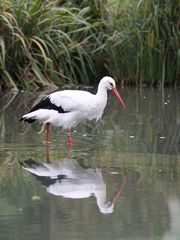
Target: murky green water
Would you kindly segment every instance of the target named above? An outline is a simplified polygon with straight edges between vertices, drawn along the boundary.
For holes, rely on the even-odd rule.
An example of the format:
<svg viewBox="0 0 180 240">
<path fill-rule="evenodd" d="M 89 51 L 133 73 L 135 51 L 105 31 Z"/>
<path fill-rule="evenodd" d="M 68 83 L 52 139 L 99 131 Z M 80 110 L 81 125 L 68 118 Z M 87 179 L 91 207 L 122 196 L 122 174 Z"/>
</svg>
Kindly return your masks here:
<svg viewBox="0 0 180 240">
<path fill-rule="evenodd" d="M 38 133 L 41 129 L 41 125 L 36 124 L 30 127 L 17 121 L 21 115 L 29 110 L 38 99 L 36 95 L 29 93 L 12 94 L 8 92 L 0 93 L 0 239 L 6 240 L 32 240 L 41 239 L 45 240 L 68 239 L 135 239 L 139 240 L 156 239 L 170 240 L 175 239 L 180 239 L 180 132 L 180 90 L 167 89 L 163 91 L 144 88 L 140 89 L 121 89 L 122 96 L 128 108 L 124 111 L 112 95 L 109 99 L 108 105 L 102 119 L 98 124 L 94 122 L 85 122 L 73 131 L 73 149 L 68 151 L 66 142 L 67 133 L 57 128 L 51 128 L 49 154 L 49 162 L 44 168 L 45 172 L 52 170 L 54 177 L 37 177 L 21 167 L 20 162 L 30 159 L 42 165 L 46 163 L 47 157 L 44 142 L 46 132 Z"/>
</svg>

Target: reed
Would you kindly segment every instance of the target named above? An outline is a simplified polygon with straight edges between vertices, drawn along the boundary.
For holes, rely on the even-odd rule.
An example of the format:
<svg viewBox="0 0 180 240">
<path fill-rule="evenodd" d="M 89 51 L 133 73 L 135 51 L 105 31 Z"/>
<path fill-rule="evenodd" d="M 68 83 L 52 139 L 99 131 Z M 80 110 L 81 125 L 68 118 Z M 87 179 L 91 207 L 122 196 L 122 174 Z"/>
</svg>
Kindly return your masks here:
<svg viewBox="0 0 180 240">
<path fill-rule="evenodd" d="M 88 11 L 88 8 L 79 9 L 72 6 L 68 7 L 59 7 L 55 5 L 55 1 L 33 0 L 34 1 L 18 0 L 12 1 L 2 0 L 0 7 L 0 20 L 1 24 L 0 31 L 0 66 L 1 88 L 5 88 L 9 87 L 31 89 L 49 86 L 52 84 L 62 85 L 66 82 L 80 82 L 88 78 L 88 73 L 93 67 L 91 60 L 88 42 L 94 42 L 90 39 L 94 36 L 90 32 L 96 27 L 96 23 L 92 24 L 88 23 L 85 16 Z"/>
<path fill-rule="evenodd" d="M 108 35 L 104 49 L 105 50 L 108 61 L 106 65 L 107 69 L 112 75 L 130 83 L 153 85 L 170 85 L 179 83 L 180 75 L 179 61 L 180 59 L 179 51 L 180 41 L 180 24 L 179 17 L 180 5 L 178 0 L 169 1 L 167 0 L 142 0 L 138 1 L 128 1 L 128 5 L 126 4 L 119 3 L 115 0 L 115 8 L 111 7 L 108 11 L 109 15 L 108 19 L 104 19 Z"/>
<path fill-rule="evenodd" d="M 38 88 L 74 83 L 78 83 L 89 84 L 92 79 L 98 79 L 106 74 L 112 75 L 116 79 L 126 84 L 151 85 L 178 85 L 180 77 L 180 30 L 180 24 L 179 17 L 180 5 L 177 0 L 170 1 L 166 0 L 127 0 L 123 3 L 118 1 L 77 1 L 63 1 L 57 4 L 55 0 L 50 1 L 46 0 L 35 0 L 31 1 L 21 0 L 2 0 L 0 4 L 0 85 L 1 89 L 9 88 L 30 90 Z"/>
</svg>

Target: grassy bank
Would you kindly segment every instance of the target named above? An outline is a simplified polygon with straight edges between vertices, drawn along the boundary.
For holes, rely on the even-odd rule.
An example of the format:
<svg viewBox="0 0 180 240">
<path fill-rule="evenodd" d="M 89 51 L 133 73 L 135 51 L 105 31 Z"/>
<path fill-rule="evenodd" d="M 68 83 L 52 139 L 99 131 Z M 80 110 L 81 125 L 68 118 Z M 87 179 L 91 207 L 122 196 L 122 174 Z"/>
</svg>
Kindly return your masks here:
<svg viewBox="0 0 180 240">
<path fill-rule="evenodd" d="M 133 0 L 125 1 L 123 4 L 118 1 L 62 1 L 61 5 L 56 3 L 56 1 L 38 0 L 29 1 L 25 0 L 13 0 L 15 1 L 2 0 L 0 4 L 0 83 L 1 89 L 10 88 L 31 90 L 36 88 L 47 87 L 54 84 L 59 85 L 74 83 L 88 84 L 97 80 L 105 74 L 109 74 L 119 81 L 129 84 L 168 85 L 177 85 L 180 78 L 179 74 L 180 64 L 180 45 L 179 41 L 180 37 L 180 27 L 179 14 L 180 8 L 178 0 L 168 1 L 143 0 L 139 1 Z"/>
</svg>

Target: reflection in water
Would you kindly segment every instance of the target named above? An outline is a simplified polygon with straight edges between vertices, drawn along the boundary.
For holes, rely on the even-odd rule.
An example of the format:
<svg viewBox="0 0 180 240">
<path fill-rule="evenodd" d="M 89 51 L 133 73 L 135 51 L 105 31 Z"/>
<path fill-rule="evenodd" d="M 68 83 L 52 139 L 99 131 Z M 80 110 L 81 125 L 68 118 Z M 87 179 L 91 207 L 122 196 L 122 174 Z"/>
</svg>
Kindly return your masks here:
<svg viewBox="0 0 180 240">
<path fill-rule="evenodd" d="M 34 161 L 30 159 L 22 162 L 22 168 L 31 173 L 45 186 L 48 192 L 54 195 L 61 196 L 67 198 L 76 199 L 87 198 L 91 196 L 95 196 L 100 212 L 105 214 L 113 212 L 114 205 L 123 189 L 126 179 L 122 185 L 114 195 L 111 200 L 107 200 L 106 186 L 100 169 L 96 168 L 95 169 L 91 168 L 85 169 L 80 166 L 75 160 L 71 159 L 67 159 L 55 161 L 52 163 L 43 163 L 39 164 Z"/>
<path fill-rule="evenodd" d="M 180 98 L 179 89 L 153 89 L 143 88 L 135 89 L 124 89 L 123 93 L 127 106 L 125 112 L 114 111 L 118 105 L 110 96 L 104 117 L 98 124 L 92 122 L 86 122 L 76 128 L 73 134 L 73 148 L 69 157 L 75 166 L 80 164 L 79 168 L 86 174 L 90 168 L 94 175 L 98 175 L 102 183 L 101 192 L 104 186 L 105 202 L 115 202 L 126 183 L 125 190 L 114 206 L 114 213 L 105 215 L 98 213 L 103 210 L 97 210 L 96 200 L 100 191 L 97 187 L 95 191 L 89 191 L 87 195 L 93 194 L 94 197 L 76 200 L 59 197 L 47 193 L 37 181 L 35 177 L 22 170 L 18 164 L 19 159 L 45 159 L 47 153 L 47 160 L 50 165 L 50 159 L 55 164 L 55 159 L 63 159 L 67 154 L 67 142 L 61 140 L 66 138 L 65 133 L 58 128 L 52 128 L 51 135 L 50 152 L 43 146 L 44 132 L 40 131 L 41 125 L 36 124 L 29 127 L 19 123 L 20 116 L 31 108 L 45 94 L 23 93 L 14 94 L 9 92 L 0 93 L 0 200 L 0 239 L 12 240 L 59 239 L 101 239 L 105 240 L 134 239 L 142 240 L 153 239 L 180 239 L 179 225 L 180 199 L 180 149 L 179 145 L 180 113 Z M 72 182 L 70 178 L 62 176 L 62 180 L 55 177 L 54 186 L 59 182 L 63 184 Z M 48 189 L 51 184 L 44 180 L 43 185 Z M 86 185 L 91 182 L 86 178 L 82 183 Z M 98 173 L 99 169 L 94 169 L 94 165 L 99 167 L 103 173 Z M 129 181 L 123 181 L 123 176 L 127 176 Z M 117 193 L 111 198 L 115 189 L 118 189 Z M 74 180 L 74 184 L 84 178 Z M 49 181 L 48 176 L 43 179 Z"/>
<path fill-rule="evenodd" d="M 170 216 L 170 230 L 166 232 L 163 238 L 163 240 L 174 240 L 179 239 L 180 235 L 180 230 L 179 226 L 180 220 L 180 202 L 176 197 L 174 198 L 169 199 L 168 203 L 168 207 Z"/>
</svg>

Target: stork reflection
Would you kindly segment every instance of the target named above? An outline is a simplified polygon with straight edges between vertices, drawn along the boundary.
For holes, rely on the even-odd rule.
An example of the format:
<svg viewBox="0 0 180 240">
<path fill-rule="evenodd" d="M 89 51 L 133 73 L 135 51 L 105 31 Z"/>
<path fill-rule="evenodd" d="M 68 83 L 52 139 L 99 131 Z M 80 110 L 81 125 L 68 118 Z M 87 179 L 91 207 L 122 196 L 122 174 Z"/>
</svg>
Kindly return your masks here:
<svg viewBox="0 0 180 240">
<path fill-rule="evenodd" d="M 76 199 L 87 198 L 91 196 L 95 197 L 99 209 L 101 213 L 105 214 L 112 213 L 114 209 L 114 205 L 123 190 L 125 184 L 127 180 L 125 179 L 121 185 L 113 196 L 110 201 L 107 197 L 106 186 L 100 169 L 96 168 L 90 168 L 86 169 L 80 166 L 77 161 L 72 159 L 68 159 L 58 160 L 51 163 L 48 162 L 44 163 L 38 163 L 33 160 L 29 159 L 22 162 L 22 168 L 32 174 L 40 181 L 42 185 L 46 187 L 47 192 L 57 196 L 61 196 L 67 198 Z"/>
</svg>

